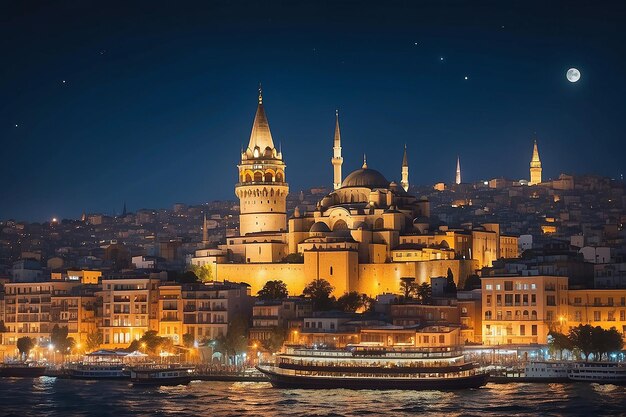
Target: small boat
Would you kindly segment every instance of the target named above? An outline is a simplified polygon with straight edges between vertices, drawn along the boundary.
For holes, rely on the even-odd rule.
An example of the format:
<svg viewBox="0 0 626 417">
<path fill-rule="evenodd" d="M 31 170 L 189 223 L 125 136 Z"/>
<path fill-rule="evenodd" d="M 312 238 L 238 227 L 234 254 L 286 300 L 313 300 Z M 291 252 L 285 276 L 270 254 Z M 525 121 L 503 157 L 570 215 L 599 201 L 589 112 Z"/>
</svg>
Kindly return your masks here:
<svg viewBox="0 0 626 417">
<path fill-rule="evenodd" d="M 46 366 L 38 366 L 32 363 L 5 363 L 0 365 L 0 377 L 15 377 L 34 378 L 38 377 L 43 376 L 46 370 Z"/>
<path fill-rule="evenodd" d="M 476 388 L 486 384 L 489 374 L 476 363 L 465 362 L 463 354 L 460 350 L 452 348 L 383 348 L 375 348 L 355 345 L 345 350 L 333 350 L 287 347 L 285 353 L 277 355 L 277 363 L 269 365 L 260 365 L 256 368 L 268 377 L 273 386 L 279 388 L 313 388 L 317 389 L 336 388 L 361 389 L 441 390 Z"/>
<path fill-rule="evenodd" d="M 133 385 L 153 385 L 157 386 L 164 385 L 176 385 L 187 384 L 195 378 L 195 367 L 175 366 L 157 366 L 155 367 L 138 367 L 130 369 L 130 378 Z"/>
<path fill-rule="evenodd" d="M 77 379 L 128 379 L 130 375 L 124 364 L 120 363 L 106 363 L 79 363 L 66 369 L 67 374 L 70 378 Z"/>
<path fill-rule="evenodd" d="M 626 385 L 626 367 L 623 363 L 609 362 L 577 362 L 572 364 L 568 374 L 569 379 L 573 381 L 598 383 L 601 384 L 605 384 Z"/>
</svg>

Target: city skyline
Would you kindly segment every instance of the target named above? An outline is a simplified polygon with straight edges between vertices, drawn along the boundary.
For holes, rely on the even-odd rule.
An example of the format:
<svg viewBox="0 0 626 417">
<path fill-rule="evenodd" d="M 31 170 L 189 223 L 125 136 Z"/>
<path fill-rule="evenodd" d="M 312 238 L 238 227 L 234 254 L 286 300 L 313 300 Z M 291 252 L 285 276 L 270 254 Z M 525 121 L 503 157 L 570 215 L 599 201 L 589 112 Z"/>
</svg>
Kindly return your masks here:
<svg viewBox="0 0 626 417">
<path fill-rule="evenodd" d="M 196 6 L 168 18 L 168 7 L 159 4 L 149 12 L 136 5 L 117 18 L 113 9 L 63 7 L 48 10 L 45 5 L 25 11 L 16 6 L 7 13 L 14 18 L 3 30 L 16 30 L 15 41 L 6 47 L 13 64 L 4 70 L 2 89 L 8 99 L 1 120 L 6 153 L 13 156 L 1 167 L 9 200 L 0 207 L 0 219 L 49 220 L 54 216 L 76 218 L 83 212 L 117 213 L 124 201 L 130 209 L 170 207 L 175 202 L 193 203 L 236 198 L 232 191 L 239 147 L 246 142 L 253 117 L 257 84 L 261 81 L 276 143 L 282 146 L 292 191 L 323 185 L 332 188 L 332 156 L 335 110 L 340 110 L 345 173 L 360 167 L 363 153 L 368 154 L 368 164 L 396 182 L 400 180 L 403 146 L 407 143 L 411 184 L 453 183 L 457 155 L 463 160 L 463 180 L 469 182 L 499 177 L 527 179 L 533 139 L 538 139 L 546 180 L 564 173 L 578 174 L 591 173 L 617 178 L 622 173 L 620 124 L 623 56 L 619 55 L 617 9 L 561 8 L 537 5 L 515 12 L 495 6 L 446 8 L 393 6 L 385 8 L 379 31 L 372 28 L 378 8 L 369 5 L 354 15 L 342 4 L 330 18 L 322 5 L 279 10 L 250 5 L 235 19 L 229 6 L 213 9 Z M 564 76 L 571 66 L 579 69 L 582 77 L 574 84 Z M 535 11 L 542 11 L 528 27 L 524 22 Z M 551 19 L 560 12 L 569 18 L 556 23 Z M 281 35 L 287 29 L 294 31 L 290 40 Z M 45 13 L 52 13 L 57 23 L 49 23 Z M 36 34 L 25 32 L 37 26 Z"/>
</svg>

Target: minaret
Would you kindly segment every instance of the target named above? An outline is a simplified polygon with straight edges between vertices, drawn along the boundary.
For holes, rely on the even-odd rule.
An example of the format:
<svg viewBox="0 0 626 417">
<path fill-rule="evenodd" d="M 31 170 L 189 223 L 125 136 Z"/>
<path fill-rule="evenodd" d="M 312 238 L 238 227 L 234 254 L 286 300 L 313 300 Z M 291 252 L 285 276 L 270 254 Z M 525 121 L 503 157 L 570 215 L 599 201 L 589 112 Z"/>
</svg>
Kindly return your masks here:
<svg viewBox="0 0 626 417">
<path fill-rule="evenodd" d="M 531 162 L 530 163 L 530 178 L 529 185 L 534 185 L 542 183 L 542 169 L 536 138 L 534 144 Z"/>
<path fill-rule="evenodd" d="M 457 160 L 456 175 L 455 183 L 458 185 L 461 184 L 461 173 L 460 162 L 460 158 L 461 157 L 457 156 Z"/>
<path fill-rule="evenodd" d="M 286 199 L 288 192 L 288 185 L 285 179 L 285 170 L 286 166 L 282 158 L 282 152 L 275 148 L 267 118 L 265 114 L 261 86 L 259 89 L 258 104 L 248 146 L 241 154 L 241 161 L 238 166 L 239 172 L 239 182 L 235 188 L 235 193 L 240 201 L 240 235 L 243 236 L 249 233 L 268 232 L 278 232 L 286 230 Z"/>
<path fill-rule="evenodd" d="M 209 244 L 208 233 L 207 222 L 206 213 L 204 213 L 203 223 L 202 230 L 202 244 L 203 248 L 207 248 Z"/>
<path fill-rule="evenodd" d="M 402 165 L 401 174 L 401 185 L 405 192 L 408 192 L 409 186 L 409 171 L 407 153 L 407 148 L 405 143 Z"/>
<path fill-rule="evenodd" d="M 331 160 L 333 167 L 334 174 L 333 187 L 335 191 L 341 187 L 342 179 L 342 167 L 343 159 L 341 155 L 341 142 L 339 122 L 338 115 L 338 110 L 336 110 L 336 123 L 334 137 L 333 156 Z"/>
</svg>

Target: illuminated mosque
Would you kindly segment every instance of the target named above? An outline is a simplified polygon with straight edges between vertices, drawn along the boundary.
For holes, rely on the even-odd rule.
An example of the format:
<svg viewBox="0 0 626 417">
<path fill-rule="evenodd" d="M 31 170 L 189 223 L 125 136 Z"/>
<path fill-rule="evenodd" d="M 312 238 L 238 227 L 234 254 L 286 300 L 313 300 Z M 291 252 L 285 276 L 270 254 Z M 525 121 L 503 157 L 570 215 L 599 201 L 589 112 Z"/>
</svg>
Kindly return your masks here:
<svg viewBox="0 0 626 417">
<path fill-rule="evenodd" d="M 485 224 L 469 229 L 449 230 L 445 227 L 430 231 L 430 206 L 427 198 L 419 198 L 409 193 L 409 168 L 406 145 L 402 161 L 400 182 L 390 181 L 380 172 L 368 166 L 365 156 L 361 168 L 342 177 L 343 164 L 339 115 L 335 113 L 335 127 L 331 161 L 333 172 L 333 191 L 324 197 L 309 211 L 296 207 L 291 217 L 287 218 L 287 196 L 289 192 L 284 156 L 274 143 L 264 106 L 262 93 L 259 89 L 258 104 L 248 144 L 241 152 L 235 193 L 240 203 L 240 223 L 238 236 L 230 237 L 217 249 L 203 249 L 197 251 L 191 263 L 212 266 L 215 279 L 248 282 L 254 294 L 269 280 L 283 280 L 291 294 L 300 294 L 305 286 L 314 279 L 324 278 L 334 286 L 336 296 L 354 290 L 372 296 L 384 293 L 398 293 L 400 288 L 400 277 L 414 277 L 417 283 L 428 282 L 431 277 L 444 276 L 450 268 L 457 282 L 462 282 L 478 269 L 501 257 L 517 257 L 517 238 L 501 235 L 498 224 Z M 304 261 L 287 262 L 291 257 Z"/>
</svg>

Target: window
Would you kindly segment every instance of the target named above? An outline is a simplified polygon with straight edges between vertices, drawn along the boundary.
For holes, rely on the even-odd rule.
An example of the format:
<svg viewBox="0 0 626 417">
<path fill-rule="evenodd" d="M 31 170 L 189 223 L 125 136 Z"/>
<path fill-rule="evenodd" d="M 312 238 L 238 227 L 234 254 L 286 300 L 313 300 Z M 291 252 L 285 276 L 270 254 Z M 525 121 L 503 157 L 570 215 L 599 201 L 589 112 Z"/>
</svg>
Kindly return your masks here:
<svg viewBox="0 0 626 417">
<path fill-rule="evenodd" d="M 512 291 L 513 289 L 513 282 L 511 281 L 505 281 L 504 283 L 504 287 L 505 291 Z"/>
<path fill-rule="evenodd" d="M 489 306 L 491 306 L 492 301 L 492 297 L 491 295 L 487 295 L 486 301 L 486 305 Z"/>
<path fill-rule="evenodd" d="M 608 304 L 609 306 L 613 306 L 614 305 L 614 301 L 613 297 L 609 297 L 608 300 Z"/>
<path fill-rule="evenodd" d="M 582 321 L 582 316 L 581 311 L 575 311 L 575 316 L 574 314 L 575 320 L 575 321 L 579 322 Z"/>
<path fill-rule="evenodd" d="M 491 320 L 492 318 L 492 312 L 488 310 L 488 311 L 485 312 L 485 320 Z"/>
<path fill-rule="evenodd" d="M 520 305 L 521 299 L 521 298 L 520 294 L 515 294 L 514 297 L 514 301 L 515 305 Z"/>
<path fill-rule="evenodd" d="M 532 325 L 531 328 L 531 333 L 533 336 L 537 336 L 537 325 Z"/>
<path fill-rule="evenodd" d="M 513 294 L 505 294 L 505 305 L 507 306 L 511 306 L 513 303 Z"/>
<path fill-rule="evenodd" d="M 531 303 L 532 305 L 536 305 L 536 294 L 531 294 Z"/>
<path fill-rule="evenodd" d="M 330 274 L 332 277 L 333 273 L 333 268 L 331 265 L 330 270 Z"/>
<path fill-rule="evenodd" d="M 468 311 L 466 307 L 462 307 L 461 311 L 463 314 L 467 314 Z M 622 312 L 623 314 L 623 311 Z"/>
<path fill-rule="evenodd" d="M 552 311 L 547 311 L 546 314 L 546 320 L 549 321 L 553 321 L 554 319 L 554 312 Z"/>
<path fill-rule="evenodd" d="M 556 306 L 556 300 L 554 295 L 548 295 L 546 298 L 546 305 L 551 306 Z"/>
<path fill-rule="evenodd" d="M 331 321 L 330 325 L 330 329 L 333 330 L 335 329 L 335 323 L 332 323 Z"/>
<path fill-rule="evenodd" d="M 600 297 L 595 297 L 594 300 L 594 305 L 598 306 L 601 305 L 601 301 Z"/>
<path fill-rule="evenodd" d="M 445 336 L 443 335 L 439 335 L 439 342 L 440 344 L 444 344 L 445 342 Z"/>
<path fill-rule="evenodd" d="M 496 290 L 501 290 L 501 285 L 500 284 L 496 284 Z"/>
<path fill-rule="evenodd" d="M 582 301 L 580 297 L 575 297 L 574 300 L 574 304 L 581 304 Z"/>
<path fill-rule="evenodd" d="M 501 306 L 502 302 L 502 296 L 499 294 L 497 294 L 496 297 L 496 304 L 499 306 Z"/>
<path fill-rule="evenodd" d="M 525 336 L 525 325 L 520 325 L 520 336 Z"/>
<path fill-rule="evenodd" d="M 531 288 L 532 290 L 536 290 L 536 284 L 532 283 L 534 284 L 531 284 Z"/>
<path fill-rule="evenodd" d="M 625 321 L 626 319 L 626 311 L 624 310 L 620 310 L 620 321 Z"/>
<path fill-rule="evenodd" d="M 599 311 L 595 311 L 593 312 L 594 320 L 595 321 L 601 321 L 601 312 Z"/>
<path fill-rule="evenodd" d="M 493 285 L 491 284 L 486 284 L 485 287 L 486 290 L 491 290 L 493 289 Z"/>
</svg>

